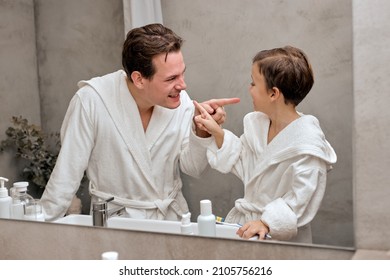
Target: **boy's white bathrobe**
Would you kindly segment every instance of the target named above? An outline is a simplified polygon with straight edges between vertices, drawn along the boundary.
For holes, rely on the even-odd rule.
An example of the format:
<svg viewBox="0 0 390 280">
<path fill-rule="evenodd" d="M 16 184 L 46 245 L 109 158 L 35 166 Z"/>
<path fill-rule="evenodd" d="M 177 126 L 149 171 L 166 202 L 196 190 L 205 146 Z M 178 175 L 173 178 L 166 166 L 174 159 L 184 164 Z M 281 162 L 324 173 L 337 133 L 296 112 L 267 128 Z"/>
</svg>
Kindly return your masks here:
<svg viewBox="0 0 390 280">
<path fill-rule="evenodd" d="M 269 226 L 272 239 L 305 242 L 311 242 L 311 236 L 310 223 L 318 211 L 325 191 L 327 172 L 337 159 L 335 152 L 325 138 L 318 121 L 315 117 L 308 115 L 303 115 L 285 128 L 267 145 L 267 140 L 270 121 L 267 115 L 260 112 L 251 112 L 244 117 L 244 134 L 239 138 L 226 129 L 223 145 L 219 151 L 214 142 L 209 148 L 207 154 L 210 165 L 221 172 L 225 173 L 232 172 L 244 182 L 245 192 L 244 198 L 236 200 L 235 206 L 226 217 L 226 222 L 243 223 L 253 220 L 260 220 Z"/>
<path fill-rule="evenodd" d="M 180 169 L 185 173 L 196 177 L 202 173 L 207 164 L 206 151 L 204 147 L 191 142 L 196 138 L 191 129 L 194 109 L 193 103 L 185 91 L 181 91 L 181 105 L 175 109 L 167 109 L 159 106 L 155 106 L 147 131 L 144 132 L 137 106 L 126 85 L 125 72 L 121 70 L 113 73 L 78 83 L 80 88 L 71 101 L 61 128 L 61 150 L 54 169 L 41 199 L 44 209 L 46 220 L 52 220 L 65 214 L 86 170 L 90 183 L 90 191 L 92 195 L 92 202 L 99 197 L 105 199 L 113 196 L 118 204 L 126 206 L 131 217 L 140 218 L 178 220 L 189 209 L 181 191 L 182 183 L 180 176 Z"/>
</svg>

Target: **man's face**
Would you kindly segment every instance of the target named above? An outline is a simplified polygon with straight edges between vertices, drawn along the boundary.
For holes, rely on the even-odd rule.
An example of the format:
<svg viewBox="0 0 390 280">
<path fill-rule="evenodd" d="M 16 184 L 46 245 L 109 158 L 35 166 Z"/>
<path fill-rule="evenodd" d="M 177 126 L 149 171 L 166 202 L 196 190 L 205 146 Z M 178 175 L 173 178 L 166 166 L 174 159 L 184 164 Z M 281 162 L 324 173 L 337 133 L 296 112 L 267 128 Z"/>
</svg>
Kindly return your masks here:
<svg viewBox="0 0 390 280">
<path fill-rule="evenodd" d="M 180 104 L 180 92 L 186 89 L 186 85 L 184 79 L 185 66 L 182 53 L 180 52 L 172 52 L 167 54 L 160 54 L 155 56 L 152 61 L 156 70 L 155 75 L 149 80 L 144 78 L 144 93 L 143 100 L 151 106 L 157 105 L 171 109 L 177 108 Z"/>
</svg>

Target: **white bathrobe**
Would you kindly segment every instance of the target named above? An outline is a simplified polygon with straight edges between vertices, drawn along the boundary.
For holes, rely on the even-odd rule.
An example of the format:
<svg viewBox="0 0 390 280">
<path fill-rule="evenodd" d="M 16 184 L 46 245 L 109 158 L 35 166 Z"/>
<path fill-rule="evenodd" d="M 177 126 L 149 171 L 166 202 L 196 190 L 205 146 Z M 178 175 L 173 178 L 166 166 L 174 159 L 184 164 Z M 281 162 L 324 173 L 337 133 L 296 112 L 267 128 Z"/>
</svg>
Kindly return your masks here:
<svg viewBox="0 0 390 280">
<path fill-rule="evenodd" d="M 325 191 L 327 172 L 337 160 L 335 152 L 325 138 L 318 121 L 315 117 L 303 114 L 284 129 L 267 145 L 267 138 L 270 121 L 267 115 L 260 112 L 254 112 L 246 115 L 244 119 L 244 134 L 239 138 L 226 129 L 223 145 L 219 151 L 214 141 L 209 147 L 207 154 L 210 165 L 221 172 L 225 173 L 232 172 L 244 182 L 245 192 L 244 198 L 236 200 L 235 206 L 226 217 L 226 222 L 243 223 L 253 220 L 260 220 L 269 226 L 272 239 L 305 242 L 311 242 L 311 234 L 310 223 L 318 211 Z"/>
<path fill-rule="evenodd" d="M 180 169 L 186 174 L 197 177 L 201 174 L 207 165 L 206 151 L 204 147 L 191 142 L 196 138 L 191 129 L 194 109 L 193 103 L 185 91 L 181 91 L 181 105 L 175 109 L 167 109 L 159 106 L 155 106 L 148 128 L 144 131 L 137 106 L 126 84 L 124 71 L 120 70 L 113 73 L 86 81 L 79 82 L 79 89 L 70 103 L 61 128 L 61 150 L 54 169 L 41 199 L 44 209 L 46 220 L 52 220 L 65 214 L 86 170 L 90 183 L 92 202 L 99 198 L 115 197 L 113 203 L 126 206 L 131 217 L 138 218 L 177 220 L 189 209 L 181 191 L 182 183 L 180 176 Z"/>
</svg>

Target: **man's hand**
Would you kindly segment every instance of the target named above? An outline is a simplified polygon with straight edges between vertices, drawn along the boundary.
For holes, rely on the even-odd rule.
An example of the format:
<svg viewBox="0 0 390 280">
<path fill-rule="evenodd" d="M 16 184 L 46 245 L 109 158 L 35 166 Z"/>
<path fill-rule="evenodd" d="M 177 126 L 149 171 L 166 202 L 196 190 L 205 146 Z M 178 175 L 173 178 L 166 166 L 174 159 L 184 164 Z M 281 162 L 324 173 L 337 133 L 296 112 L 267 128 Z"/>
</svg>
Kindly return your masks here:
<svg viewBox="0 0 390 280">
<path fill-rule="evenodd" d="M 220 125 L 221 125 L 225 122 L 226 118 L 226 113 L 223 106 L 233 104 L 239 103 L 240 102 L 240 98 L 223 98 L 221 99 L 213 99 L 200 103 L 200 104 L 216 122 Z M 196 126 L 196 135 L 203 138 L 210 137 L 210 134 L 206 131 L 201 129 Z M 195 107 L 195 112 L 194 116 L 196 116 L 200 115 L 199 109 Z"/>
</svg>

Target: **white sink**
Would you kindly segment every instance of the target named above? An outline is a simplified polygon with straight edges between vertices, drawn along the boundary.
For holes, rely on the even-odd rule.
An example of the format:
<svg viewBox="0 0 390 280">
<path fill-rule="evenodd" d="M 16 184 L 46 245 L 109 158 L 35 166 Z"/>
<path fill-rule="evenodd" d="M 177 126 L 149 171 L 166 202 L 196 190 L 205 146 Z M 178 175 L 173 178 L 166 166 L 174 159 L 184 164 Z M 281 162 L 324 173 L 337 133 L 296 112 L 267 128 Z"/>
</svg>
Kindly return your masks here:
<svg viewBox="0 0 390 280">
<path fill-rule="evenodd" d="M 144 231 L 153 232 L 170 233 L 181 234 L 180 221 L 151 220 L 149 219 L 137 219 L 122 217 L 110 217 L 107 222 L 107 228 L 113 228 Z M 93 225 L 92 220 L 92 216 L 88 215 L 69 215 L 55 221 L 55 223 L 78 225 L 91 226 Z M 241 239 L 237 234 L 236 236 L 237 227 L 217 224 L 216 227 L 216 237 L 224 238 L 228 238 Z M 198 235 L 197 223 L 191 223 L 192 229 L 195 235 Z M 256 241 L 256 238 L 251 239 Z"/>
<path fill-rule="evenodd" d="M 54 221 L 54 223 L 69 224 L 74 225 L 93 226 L 92 217 L 93 216 L 87 215 L 82 215 L 72 214 L 61 218 L 60 218 Z"/>
</svg>

